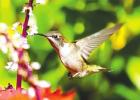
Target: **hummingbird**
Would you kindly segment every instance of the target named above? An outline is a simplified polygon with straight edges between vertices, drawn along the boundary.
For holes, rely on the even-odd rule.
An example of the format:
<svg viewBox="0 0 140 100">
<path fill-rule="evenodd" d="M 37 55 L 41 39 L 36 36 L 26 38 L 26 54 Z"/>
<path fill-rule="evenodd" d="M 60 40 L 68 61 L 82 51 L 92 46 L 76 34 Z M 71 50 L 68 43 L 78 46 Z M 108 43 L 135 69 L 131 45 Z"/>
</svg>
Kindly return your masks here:
<svg viewBox="0 0 140 100">
<path fill-rule="evenodd" d="M 72 78 L 75 77 L 83 77 L 89 74 L 94 73 L 105 71 L 108 71 L 108 69 L 97 65 L 91 65 L 87 63 L 88 58 L 90 53 L 104 42 L 115 32 L 119 30 L 122 25 L 123 24 L 116 24 L 114 27 L 110 28 L 103 29 L 91 35 L 85 37 L 74 42 L 70 42 L 67 40 L 66 40 L 64 36 L 57 31 L 51 31 L 46 34 L 35 34 L 38 35 L 43 36 L 47 38 L 52 46 L 55 50 L 59 57 L 60 57 L 61 61 L 64 65 L 68 71 L 68 77 Z"/>
</svg>

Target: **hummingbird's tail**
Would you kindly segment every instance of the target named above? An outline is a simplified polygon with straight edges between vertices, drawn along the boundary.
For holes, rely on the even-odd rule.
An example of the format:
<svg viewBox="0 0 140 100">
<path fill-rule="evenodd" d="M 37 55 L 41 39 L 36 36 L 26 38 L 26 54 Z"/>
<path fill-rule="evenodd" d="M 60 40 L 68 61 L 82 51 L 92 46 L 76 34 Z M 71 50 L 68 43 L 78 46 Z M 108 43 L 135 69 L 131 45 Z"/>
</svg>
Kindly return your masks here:
<svg viewBox="0 0 140 100">
<path fill-rule="evenodd" d="M 93 73 L 102 72 L 109 72 L 110 70 L 111 69 L 100 67 L 102 66 L 94 65 L 88 65 L 87 70 L 89 73 Z"/>
<path fill-rule="evenodd" d="M 72 75 L 72 77 L 83 77 L 89 74 L 101 72 L 110 72 L 110 69 L 101 67 L 102 66 L 92 65 L 86 65 L 86 66 L 83 71 L 78 72 Z"/>
</svg>

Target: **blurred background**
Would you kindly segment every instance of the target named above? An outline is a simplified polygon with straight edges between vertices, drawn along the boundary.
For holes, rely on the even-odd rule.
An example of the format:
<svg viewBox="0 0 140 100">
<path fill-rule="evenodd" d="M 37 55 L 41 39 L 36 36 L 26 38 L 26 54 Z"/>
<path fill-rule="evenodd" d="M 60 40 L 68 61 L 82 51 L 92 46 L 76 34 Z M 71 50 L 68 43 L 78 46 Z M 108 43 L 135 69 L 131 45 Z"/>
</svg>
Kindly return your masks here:
<svg viewBox="0 0 140 100">
<path fill-rule="evenodd" d="M 67 76 L 67 72 L 57 55 L 49 43 L 46 38 L 35 36 L 28 36 L 28 43 L 30 44 L 30 48 L 28 51 L 30 57 L 30 61 L 38 61 L 41 65 L 41 69 L 33 72 L 39 79 L 47 81 L 51 83 L 51 87 L 54 91 L 58 87 L 62 87 L 63 91 L 67 91 L 74 88 L 77 94 L 76 100 L 139 100 L 140 98 L 140 0 L 45 0 L 44 4 L 36 4 L 33 10 L 34 15 L 32 18 L 33 23 L 37 25 L 39 33 L 46 33 L 51 30 L 57 30 L 63 34 L 68 40 L 72 41 L 87 36 L 96 32 L 106 27 L 110 27 L 117 23 L 125 23 L 120 30 L 98 48 L 92 52 L 89 58 L 88 62 L 91 64 L 95 64 L 100 65 L 103 67 L 109 68 L 113 71 L 105 73 L 99 73 L 92 75 L 87 76 L 83 78 L 70 80 Z M 23 22 L 25 16 L 22 10 L 25 5 L 28 1 L 26 0 L 0 0 L 0 23 L 5 23 L 8 27 L 12 27 L 13 24 L 18 21 Z M 4 86 L 6 87 L 8 83 L 12 83 L 15 87 L 16 79 L 16 73 L 9 70 L 5 69 L 5 67 L 8 61 L 7 55 L 0 51 L 0 86 Z M 26 88 L 28 84 L 24 83 L 24 87 Z"/>
</svg>

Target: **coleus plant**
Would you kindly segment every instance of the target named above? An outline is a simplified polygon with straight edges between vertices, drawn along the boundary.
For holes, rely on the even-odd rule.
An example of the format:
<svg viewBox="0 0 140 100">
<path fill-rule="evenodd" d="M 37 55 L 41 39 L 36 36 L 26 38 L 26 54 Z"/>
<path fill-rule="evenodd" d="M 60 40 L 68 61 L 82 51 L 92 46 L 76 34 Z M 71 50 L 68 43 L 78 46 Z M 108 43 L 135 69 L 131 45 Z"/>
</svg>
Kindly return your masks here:
<svg viewBox="0 0 140 100">
<path fill-rule="evenodd" d="M 6 68 L 9 69 L 13 70 L 17 70 L 17 74 L 16 89 L 9 83 L 7 87 L 5 88 L 0 87 L 0 100 L 74 100 L 75 92 L 74 90 L 70 91 L 69 91 L 66 93 L 62 93 L 62 90 L 59 88 L 55 90 L 57 91 L 52 92 L 50 88 L 51 86 L 48 82 L 44 81 L 40 81 L 33 76 L 32 74 L 32 70 L 34 69 L 36 70 L 40 68 L 40 64 L 37 62 L 30 62 L 29 59 L 29 55 L 27 51 L 27 48 L 28 50 L 30 46 L 27 41 L 27 35 L 35 35 L 33 34 L 37 33 L 37 27 L 33 20 L 29 21 L 31 17 L 34 18 L 34 16 L 32 12 L 34 6 L 33 1 L 34 0 L 29 0 L 25 7 L 24 5 L 23 11 L 25 14 L 25 19 L 22 25 L 22 22 L 16 22 L 11 29 L 14 31 L 12 35 L 12 36 L 7 33 L 10 31 L 6 31 L 9 29 L 0 30 L 0 39 L 1 41 L 0 46 L 0 50 L 4 53 L 8 53 L 8 55 L 11 61 L 7 63 L 7 64 Z M 29 89 L 26 90 L 22 88 L 22 80 L 24 80 L 30 85 Z M 36 3 L 44 3 L 44 1 L 42 0 L 36 0 Z M 20 27 L 21 29 L 20 31 L 16 28 Z"/>
</svg>

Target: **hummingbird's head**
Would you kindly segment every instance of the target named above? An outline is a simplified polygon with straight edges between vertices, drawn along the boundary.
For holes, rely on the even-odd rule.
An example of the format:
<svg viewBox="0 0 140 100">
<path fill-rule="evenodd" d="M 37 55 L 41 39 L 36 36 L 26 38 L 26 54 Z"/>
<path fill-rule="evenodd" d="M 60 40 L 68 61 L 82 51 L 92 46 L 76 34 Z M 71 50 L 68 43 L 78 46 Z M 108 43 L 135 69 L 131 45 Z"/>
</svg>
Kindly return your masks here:
<svg viewBox="0 0 140 100">
<path fill-rule="evenodd" d="M 63 36 L 58 32 L 56 31 L 51 31 L 45 34 L 37 34 L 35 35 L 40 35 L 46 37 L 49 41 L 53 47 L 58 48 L 62 46 L 63 46 L 64 40 Z"/>
<path fill-rule="evenodd" d="M 45 34 L 45 36 L 49 39 L 53 41 L 54 40 L 58 40 L 62 38 L 62 36 L 59 32 L 55 31 L 51 31 Z"/>
</svg>

